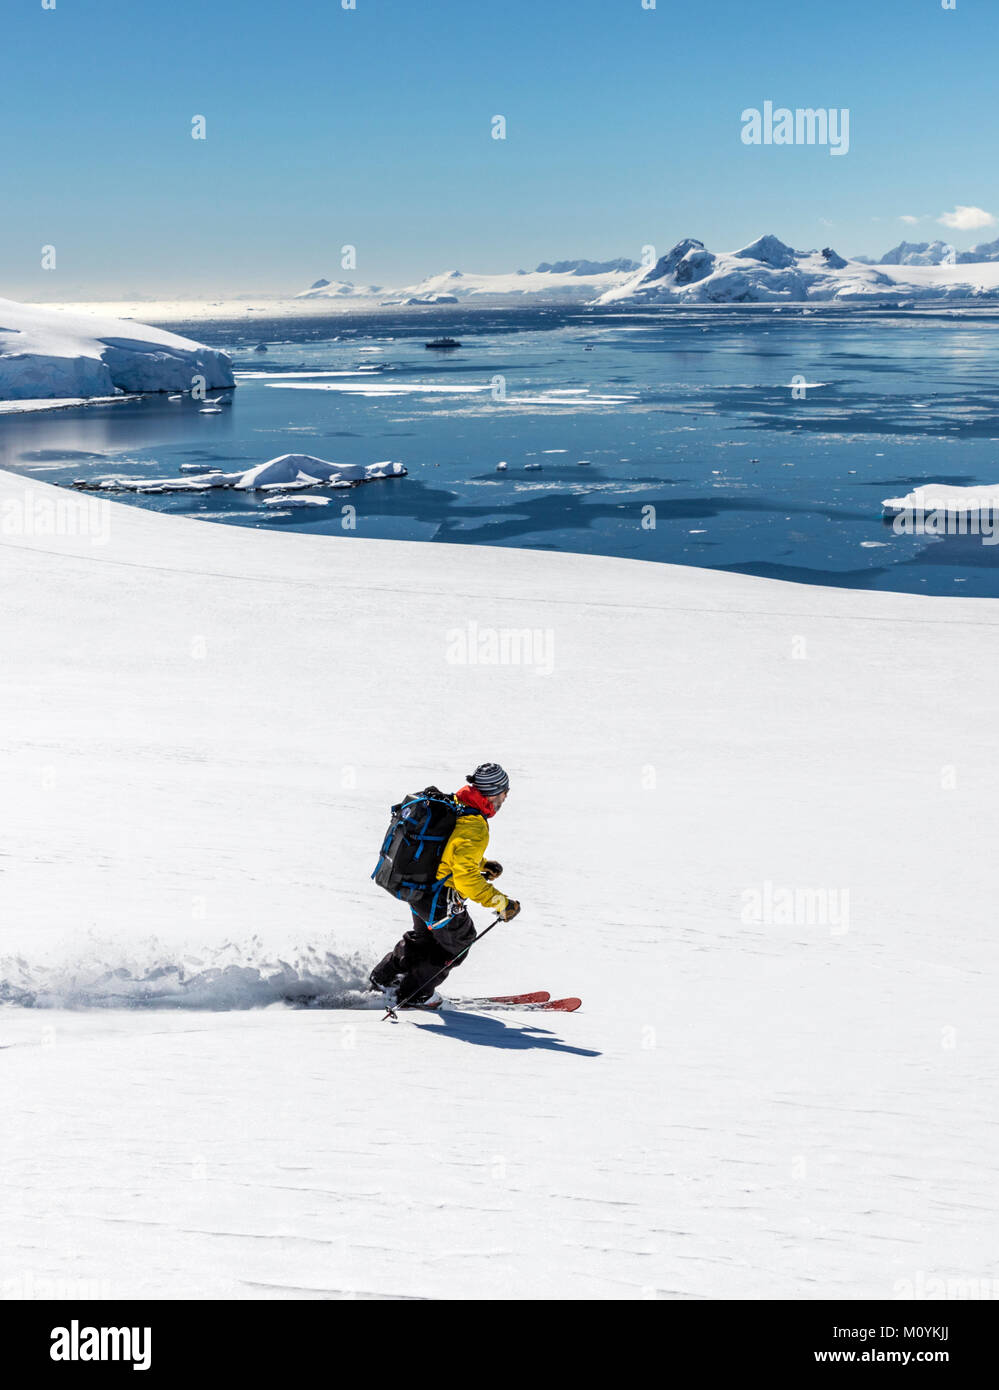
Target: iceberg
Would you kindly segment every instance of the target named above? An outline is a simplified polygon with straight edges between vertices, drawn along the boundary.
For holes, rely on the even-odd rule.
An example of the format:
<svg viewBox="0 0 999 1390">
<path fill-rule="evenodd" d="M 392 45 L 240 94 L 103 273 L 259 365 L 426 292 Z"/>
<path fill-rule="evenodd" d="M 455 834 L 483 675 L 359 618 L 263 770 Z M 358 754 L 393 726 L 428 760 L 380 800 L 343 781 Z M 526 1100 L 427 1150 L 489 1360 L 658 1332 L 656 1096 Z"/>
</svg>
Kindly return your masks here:
<svg viewBox="0 0 999 1390">
<path fill-rule="evenodd" d="M 232 364 L 227 354 L 169 332 L 124 320 L 94 316 L 0 299 L 0 401 L 105 397 L 129 393 L 191 391 L 202 379 L 205 390 L 234 387 Z"/>
<path fill-rule="evenodd" d="M 76 484 L 88 490 L 94 487 L 105 490 L 153 493 L 199 491 L 215 488 L 228 488 L 246 491 L 324 487 L 348 488 L 377 479 L 405 476 L 408 470 L 399 462 L 382 461 L 364 465 L 336 463 L 305 454 L 283 454 L 252 468 L 233 472 L 212 470 L 180 478 L 135 479 L 116 475 L 103 479 L 97 484 Z"/>
<path fill-rule="evenodd" d="M 883 515 L 888 519 L 905 514 L 917 515 L 931 513 L 971 514 L 993 513 L 999 517 L 999 485 L 956 486 L 940 483 L 931 483 L 916 488 L 903 496 L 882 500 Z"/>
</svg>

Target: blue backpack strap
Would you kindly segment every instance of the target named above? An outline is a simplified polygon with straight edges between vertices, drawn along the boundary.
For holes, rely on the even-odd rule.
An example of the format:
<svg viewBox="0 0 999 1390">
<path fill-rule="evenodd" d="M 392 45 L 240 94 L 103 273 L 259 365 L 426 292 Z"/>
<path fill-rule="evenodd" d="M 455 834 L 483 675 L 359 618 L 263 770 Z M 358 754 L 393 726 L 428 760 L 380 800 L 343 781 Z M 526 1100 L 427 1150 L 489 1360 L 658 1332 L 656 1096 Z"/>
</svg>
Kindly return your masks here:
<svg viewBox="0 0 999 1390">
<path fill-rule="evenodd" d="M 431 908 L 427 925 L 431 931 L 440 929 L 452 920 L 454 914 L 450 913 L 445 917 L 439 920 L 435 920 L 441 895 L 449 883 L 451 876 L 450 871 L 445 877 L 437 881 L 431 899 Z"/>
</svg>

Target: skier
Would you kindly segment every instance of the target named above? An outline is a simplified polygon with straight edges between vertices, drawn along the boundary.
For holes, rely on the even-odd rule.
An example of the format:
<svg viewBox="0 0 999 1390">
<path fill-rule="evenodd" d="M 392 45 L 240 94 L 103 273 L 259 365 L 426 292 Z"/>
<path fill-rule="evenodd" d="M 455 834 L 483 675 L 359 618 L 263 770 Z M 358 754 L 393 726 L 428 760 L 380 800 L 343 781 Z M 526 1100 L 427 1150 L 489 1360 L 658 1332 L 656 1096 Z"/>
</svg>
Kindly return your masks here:
<svg viewBox="0 0 999 1390">
<path fill-rule="evenodd" d="M 442 979 L 466 958 L 454 959 L 476 939 L 476 929 L 464 903 L 468 898 L 494 910 L 504 922 L 514 919 L 521 905 L 491 886 L 503 869 L 497 861 L 483 858 L 489 839 L 488 822 L 504 803 L 509 791 L 509 777 L 497 763 L 481 763 L 467 779 L 467 783 L 454 795 L 462 810 L 442 852 L 434 886 L 410 901 L 414 925 L 370 973 L 371 988 L 382 992 L 390 1009 L 401 1000 L 426 1008 L 438 1008 L 445 1001 L 430 983 L 440 973 Z"/>
</svg>

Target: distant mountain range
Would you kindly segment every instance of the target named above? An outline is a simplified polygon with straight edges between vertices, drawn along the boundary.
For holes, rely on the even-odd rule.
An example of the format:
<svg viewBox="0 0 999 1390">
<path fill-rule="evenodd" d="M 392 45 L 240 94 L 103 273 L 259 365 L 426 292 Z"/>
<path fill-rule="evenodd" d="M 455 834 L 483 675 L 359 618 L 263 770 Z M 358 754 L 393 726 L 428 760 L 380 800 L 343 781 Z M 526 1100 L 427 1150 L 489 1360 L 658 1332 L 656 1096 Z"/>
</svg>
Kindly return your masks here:
<svg viewBox="0 0 999 1390">
<path fill-rule="evenodd" d="M 866 264 L 908 265 L 975 264 L 999 260 L 999 239 L 992 242 L 980 244 L 968 251 L 958 252 L 951 244 L 938 240 L 932 242 L 912 243 L 904 241 L 883 255 L 878 262 L 867 256 L 858 256 L 853 259 Z"/>
<path fill-rule="evenodd" d="M 844 258 L 830 247 L 798 251 L 769 234 L 733 252 L 712 252 L 700 240 L 685 238 L 650 266 L 623 258 L 609 261 L 570 260 L 542 263 L 531 271 L 520 270 L 506 274 L 479 274 L 450 270 L 401 289 L 318 280 L 295 299 L 350 301 L 395 305 L 433 305 L 466 303 L 511 303 L 644 304 L 835 301 L 839 302 L 896 303 L 913 300 L 999 300 L 999 240 L 959 253 L 948 242 L 901 243 L 875 262 L 865 257 Z"/>
<path fill-rule="evenodd" d="M 396 290 L 320 280 L 298 295 L 296 299 L 330 299 L 361 298 L 387 304 L 434 304 L 457 303 L 472 299 L 529 299 L 534 302 L 587 302 L 626 280 L 640 268 L 639 262 L 621 257 L 612 261 L 566 260 L 553 263 L 543 262 L 533 271 L 520 270 L 506 274 L 478 274 L 452 270 L 428 277 L 417 284 Z"/>
<path fill-rule="evenodd" d="M 693 302 L 707 303 L 836 301 L 841 302 L 896 303 L 919 300 L 996 300 L 999 296 L 999 260 L 959 264 L 930 258 L 930 248 L 889 251 L 888 257 L 905 256 L 905 261 L 884 259 L 876 265 L 840 256 L 834 249 L 798 251 L 769 234 L 734 252 L 714 253 L 693 238 L 682 241 L 652 267 L 639 272 L 599 296 L 598 304 Z"/>
</svg>

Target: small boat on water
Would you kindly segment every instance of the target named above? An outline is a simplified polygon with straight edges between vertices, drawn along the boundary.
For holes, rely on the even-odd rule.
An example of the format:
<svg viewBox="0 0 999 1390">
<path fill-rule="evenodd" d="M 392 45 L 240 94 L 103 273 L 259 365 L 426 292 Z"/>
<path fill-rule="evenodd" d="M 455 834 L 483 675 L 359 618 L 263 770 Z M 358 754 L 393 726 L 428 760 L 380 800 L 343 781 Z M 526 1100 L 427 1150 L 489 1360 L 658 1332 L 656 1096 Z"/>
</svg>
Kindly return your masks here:
<svg viewBox="0 0 999 1390">
<path fill-rule="evenodd" d="M 449 337 L 441 337 L 425 343 L 425 348 L 430 349 L 454 349 L 462 346 L 461 342 Z"/>
</svg>

